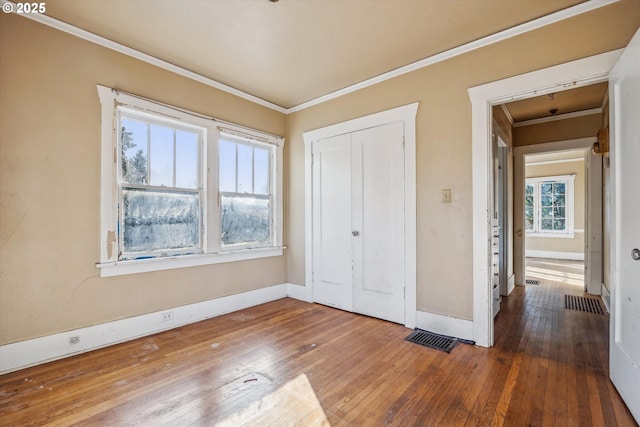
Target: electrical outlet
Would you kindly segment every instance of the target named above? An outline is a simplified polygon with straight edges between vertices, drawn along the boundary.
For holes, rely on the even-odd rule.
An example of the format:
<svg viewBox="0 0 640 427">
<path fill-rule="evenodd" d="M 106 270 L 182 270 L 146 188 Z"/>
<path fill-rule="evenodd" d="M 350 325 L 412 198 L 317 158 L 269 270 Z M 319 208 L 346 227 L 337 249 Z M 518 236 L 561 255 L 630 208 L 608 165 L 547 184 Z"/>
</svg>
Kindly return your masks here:
<svg viewBox="0 0 640 427">
<path fill-rule="evenodd" d="M 172 311 L 168 312 L 162 313 L 161 317 L 161 321 L 164 322 L 173 320 L 174 316 L 174 313 Z"/>
<path fill-rule="evenodd" d="M 71 345 L 75 345 L 79 343 L 80 337 L 78 336 L 73 336 L 69 338 L 69 344 Z"/>
</svg>

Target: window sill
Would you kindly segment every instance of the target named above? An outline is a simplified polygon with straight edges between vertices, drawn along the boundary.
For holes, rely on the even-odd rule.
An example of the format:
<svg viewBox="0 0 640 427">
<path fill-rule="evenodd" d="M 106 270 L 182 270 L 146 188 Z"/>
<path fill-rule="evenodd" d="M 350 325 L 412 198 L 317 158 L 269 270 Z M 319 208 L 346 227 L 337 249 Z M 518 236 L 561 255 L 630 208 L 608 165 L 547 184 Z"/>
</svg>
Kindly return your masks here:
<svg viewBox="0 0 640 427">
<path fill-rule="evenodd" d="M 526 233 L 526 237 L 537 238 L 552 238 L 571 239 L 575 238 L 575 233 L 571 232 L 572 233 Z"/>
<path fill-rule="evenodd" d="M 238 250 L 220 253 L 206 254 L 184 255 L 135 260 L 130 260 L 107 263 L 99 263 L 95 266 L 100 269 L 100 277 L 108 277 L 149 272 L 200 266 L 255 259 L 270 257 L 281 256 L 286 247 L 269 247 L 267 248 Z"/>
</svg>

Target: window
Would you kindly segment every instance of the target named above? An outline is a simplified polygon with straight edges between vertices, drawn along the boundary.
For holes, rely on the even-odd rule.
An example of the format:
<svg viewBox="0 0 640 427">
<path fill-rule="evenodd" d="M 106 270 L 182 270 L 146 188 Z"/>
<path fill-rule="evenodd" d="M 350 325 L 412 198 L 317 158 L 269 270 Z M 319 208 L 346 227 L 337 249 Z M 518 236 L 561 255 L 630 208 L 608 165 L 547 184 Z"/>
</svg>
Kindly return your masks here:
<svg viewBox="0 0 640 427">
<path fill-rule="evenodd" d="M 187 126 L 167 121 L 160 121 L 125 108 L 119 108 L 118 142 L 120 159 L 118 170 L 119 188 L 120 259 L 134 259 L 140 257 L 202 252 L 202 218 L 200 214 L 203 201 L 201 171 L 201 155 L 205 129 Z"/>
<path fill-rule="evenodd" d="M 526 178 L 524 207 L 525 215 L 525 229 L 528 235 L 537 235 L 541 237 L 566 237 L 566 235 L 573 235 L 573 199 L 574 175 L 531 178 Z"/>
<path fill-rule="evenodd" d="M 101 260 L 98 264 L 102 276 L 107 276 L 282 255 L 282 138 L 194 114 L 98 86 L 102 109 Z"/>
<path fill-rule="evenodd" d="M 271 209 L 272 203 L 271 180 L 272 148 L 254 144 L 248 140 L 223 132 L 220 137 L 219 152 L 221 227 L 221 240 L 223 249 L 236 246 L 242 247 L 248 245 L 261 246 L 271 243 Z"/>
</svg>

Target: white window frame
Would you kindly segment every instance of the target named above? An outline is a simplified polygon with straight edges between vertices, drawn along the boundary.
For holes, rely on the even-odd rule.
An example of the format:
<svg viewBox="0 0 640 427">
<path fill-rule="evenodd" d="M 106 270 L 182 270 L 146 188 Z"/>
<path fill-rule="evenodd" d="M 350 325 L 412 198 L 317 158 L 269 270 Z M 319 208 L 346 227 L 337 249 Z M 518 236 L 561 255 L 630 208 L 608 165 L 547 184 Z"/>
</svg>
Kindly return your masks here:
<svg viewBox="0 0 640 427">
<path fill-rule="evenodd" d="M 99 268 L 101 277 L 106 277 L 253 259 L 283 255 L 282 231 L 283 227 L 283 158 L 284 138 L 211 118 L 145 99 L 98 84 L 97 89 L 102 109 L 101 114 L 101 195 L 100 261 L 95 265 Z M 203 129 L 204 139 L 201 154 L 201 172 L 203 199 L 202 208 L 202 253 L 153 257 L 143 259 L 119 260 L 120 236 L 118 163 L 119 137 L 119 112 L 123 108 L 142 116 L 147 115 L 154 121 L 170 120 Z M 272 187 L 272 245 L 258 247 L 244 247 L 221 250 L 220 233 L 220 218 L 218 182 L 218 140 L 222 128 L 224 132 L 231 132 L 253 141 L 274 146 L 270 179 Z"/>
<path fill-rule="evenodd" d="M 548 176 L 525 178 L 525 188 L 523 192 L 526 199 L 526 185 L 534 185 L 534 230 L 526 230 L 526 237 L 543 238 L 575 238 L 574 219 L 574 196 L 575 174 L 568 175 Z M 566 200 L 565 213 L 565 218 L 566 230 L 558 231 L 548 230 L 540 231 L 540 213 L 541 209 L 540 198 L 540 183 L 549 181 L 560 182 L 564 182 L 566 190 L 565 196 Z"/>
</svg>

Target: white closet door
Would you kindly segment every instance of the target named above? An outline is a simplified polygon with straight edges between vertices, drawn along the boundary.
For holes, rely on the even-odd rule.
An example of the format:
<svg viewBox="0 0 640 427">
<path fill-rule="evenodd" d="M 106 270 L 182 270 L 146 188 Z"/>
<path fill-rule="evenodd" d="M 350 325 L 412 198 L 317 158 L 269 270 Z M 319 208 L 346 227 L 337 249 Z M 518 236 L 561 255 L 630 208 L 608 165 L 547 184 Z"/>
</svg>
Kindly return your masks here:
<svg viewBox="0 0 640 427">
<path fill-rule="evenodd" d="M 345 134 L 317 141 L 313 148 L 313 300 L 320 303 L 352 311 L 352 266 L 351 231 L 351 134 Z"/>
<path fill-rule="evenodd" d="M 313 147 L 313 297 L 316 302 L 399 323 L 405 322 L 404 305 L 404 180 L 403 123 L 394 123 L 316 141 Z"/>
<path fill-rule="evenodd" d="M 399 323 L 404 323 L 404 172 L 403 123 L 393 123 L 352 133 L 352 213 L 353 289 L 353 311 L 363 314 Z"/>
</svg>

